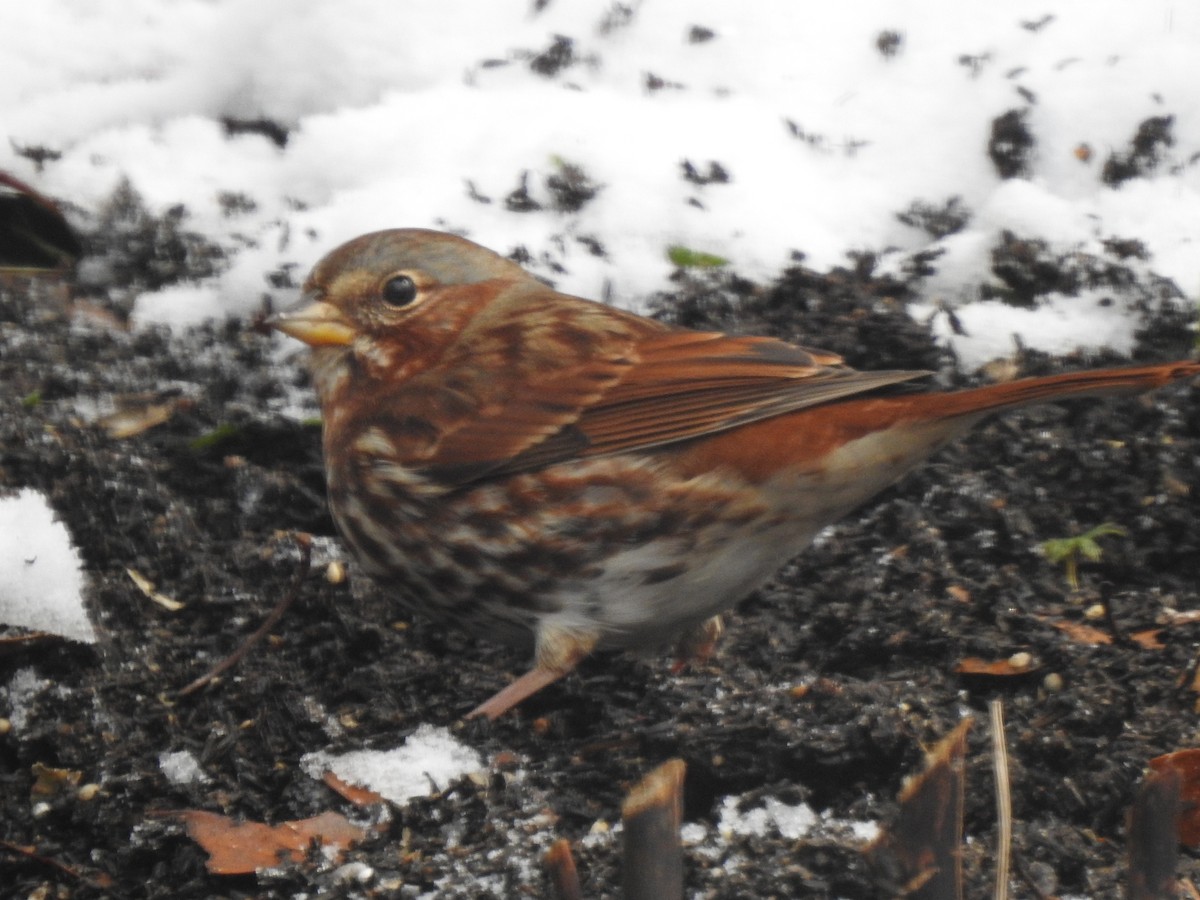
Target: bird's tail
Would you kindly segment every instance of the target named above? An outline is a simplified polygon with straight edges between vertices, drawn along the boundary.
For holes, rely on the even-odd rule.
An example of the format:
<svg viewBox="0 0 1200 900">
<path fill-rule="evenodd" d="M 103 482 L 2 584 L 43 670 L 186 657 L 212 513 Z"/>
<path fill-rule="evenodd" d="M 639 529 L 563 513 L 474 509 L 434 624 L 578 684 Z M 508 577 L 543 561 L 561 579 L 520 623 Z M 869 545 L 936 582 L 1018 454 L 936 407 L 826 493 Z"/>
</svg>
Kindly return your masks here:
<svg viewBox="0 0 1200 900">
<path fill-rule="evenodd" d="M 947 394 L 926 396 L 938 396 L 937 412 L 944 416 L 980 413 L 986 414 L 1061 399 L 1138 393 L 1158 388 L 1175 381 L 1200 376 L 1200 361 L 1186 360 L 1146 366 L 1091 370 L 1052 376 L 1030 378 Z"/>
</svg>

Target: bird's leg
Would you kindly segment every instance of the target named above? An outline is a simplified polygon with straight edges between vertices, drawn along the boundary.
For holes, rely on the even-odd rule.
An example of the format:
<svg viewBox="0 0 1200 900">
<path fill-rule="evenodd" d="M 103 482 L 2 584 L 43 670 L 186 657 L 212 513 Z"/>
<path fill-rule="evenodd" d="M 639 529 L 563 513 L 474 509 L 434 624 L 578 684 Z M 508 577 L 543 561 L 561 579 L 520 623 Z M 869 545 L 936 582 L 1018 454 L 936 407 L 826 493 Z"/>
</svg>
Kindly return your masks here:
<svg viewBox="0 0 1200 900">
<path fill-rule="evenodd" d="M 675 659 L 671 669 L 672 674 L 677 674 L 689 663 L 703 664 L 711 657 L 724 631 L 724 624 L 721 616 L 717 615 L 706 620 L 683 634 L 675 646 Z"/>
<path fill-rule="evenodd" d="M 467 718 L 484 716 L 490 720 L 494 720 L 540 690 L 556 681 L 573 670 L 580 661 L 590 654 L 598 639 L 598 634 L 564 629 L 543 625 L 538 629 L 534 667 L 468 713 Z"/>
</svg>

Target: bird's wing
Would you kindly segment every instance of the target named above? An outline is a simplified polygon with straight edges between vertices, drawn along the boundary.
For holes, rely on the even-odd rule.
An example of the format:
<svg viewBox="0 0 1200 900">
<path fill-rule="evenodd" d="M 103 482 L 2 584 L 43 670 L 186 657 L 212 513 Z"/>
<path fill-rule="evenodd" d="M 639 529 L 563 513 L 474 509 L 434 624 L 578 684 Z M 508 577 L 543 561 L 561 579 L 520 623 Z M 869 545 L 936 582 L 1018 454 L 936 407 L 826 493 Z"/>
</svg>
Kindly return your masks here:
<svg viewBox="0 0 1200 900">
<path fill-rule="evenodd" d="M 461 484 L 536 469 L 558 462 L 631 450 L 644 450 L 698 437 L 926 375 L 920 371 L 861 372 L 845 366 L 836 355 L 771 339 L 657 328 L 596 348 L 575 363 L 522 381 L 522 390 L 444 434 L 425 467 L 441 481 Z"/>
</svg>

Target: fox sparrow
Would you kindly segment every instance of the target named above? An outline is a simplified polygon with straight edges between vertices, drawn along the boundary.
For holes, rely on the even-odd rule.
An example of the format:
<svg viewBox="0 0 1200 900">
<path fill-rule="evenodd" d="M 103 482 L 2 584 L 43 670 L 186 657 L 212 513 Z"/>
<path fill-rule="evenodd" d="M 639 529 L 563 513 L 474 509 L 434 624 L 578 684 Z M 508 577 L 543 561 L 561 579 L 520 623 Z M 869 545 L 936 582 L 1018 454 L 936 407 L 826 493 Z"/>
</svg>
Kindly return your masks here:
<svg viewBox="0 0 1200 900">
<path fill-rule="evenodd" d="M 990 413 L 1060 398 L 1138 392 L 1200 374 L 1200 363 L 1190 361 L 1035 378 L 951 393 L 898 393 L 885 388 L 926 374 L 918 371 L 856 371 L 833 354 L 772 339 L 687 330 L 551 290 L 514 263 L 461 237 L 409 228 L 367 234 L 338 247 L 315 266 L 298 307 L 272 317 L 271 325 L 311 346 L 314 378 L 324 416 L 323 445 L 331 511 L 350 550 L 369 575 L 392 588 L 411 609 L 535 651 L 535 667 L 472 712 L 494 718 L 564 674 L 595 649 L 648 646 L 675 640 L 683 652 L 701 652 L 719 633 L 718 614 L 755 589 L 827 527 Z"/>
</svg>

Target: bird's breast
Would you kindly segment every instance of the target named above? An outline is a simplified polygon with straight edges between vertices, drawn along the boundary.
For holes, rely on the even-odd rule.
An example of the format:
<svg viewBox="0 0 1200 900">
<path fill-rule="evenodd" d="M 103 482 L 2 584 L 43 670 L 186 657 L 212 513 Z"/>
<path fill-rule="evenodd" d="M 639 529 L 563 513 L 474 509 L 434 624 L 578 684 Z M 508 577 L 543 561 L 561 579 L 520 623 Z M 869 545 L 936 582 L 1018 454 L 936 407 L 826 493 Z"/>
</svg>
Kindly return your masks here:
<svg viewBox="0 0 1200 900">
<path fill-rule="evenodd" d="M 676 470 L 669 455 L 625 454 L 571 462 L 451 490 L 383 455 L 368 456 L 372 440 L 364 439 L 353 462 L 327 460 L 330 508 L 352 555 L 369 575 L 395 590 L 400 603 L 436 618 L 449 619 L 511 643 L 528 644 L 540 619 L 546 616 L 601 632 L 601 645 L 624 646 L 657 642 L 734 604 L 800 549 L 792 518 L 759 489 L 723 473 L 689 474 Z"/>
</svg>

